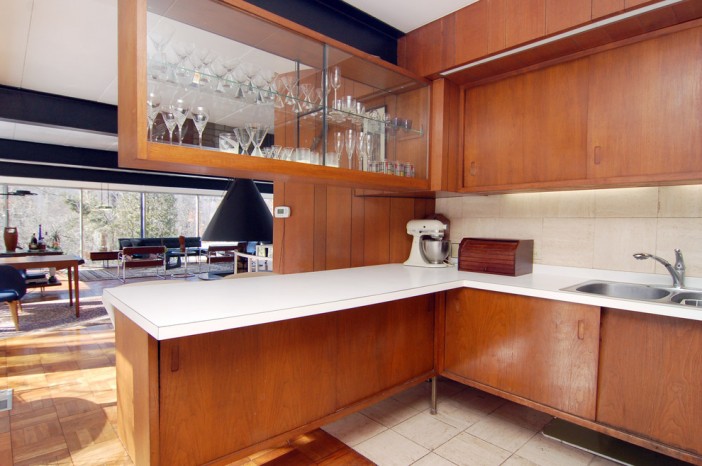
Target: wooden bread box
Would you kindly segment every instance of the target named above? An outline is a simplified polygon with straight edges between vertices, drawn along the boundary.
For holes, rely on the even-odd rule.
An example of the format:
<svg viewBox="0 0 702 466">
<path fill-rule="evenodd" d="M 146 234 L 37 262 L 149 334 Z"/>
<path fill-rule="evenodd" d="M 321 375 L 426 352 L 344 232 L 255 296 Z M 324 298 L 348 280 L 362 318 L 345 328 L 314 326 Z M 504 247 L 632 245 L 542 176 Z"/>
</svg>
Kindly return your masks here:
<svg viewBox="0 0 702 466">
<path fill-rule="evenodd" d="M 465 271 L 515 276 L 532 273 L 533 265 L 533 240 L 494 239 L 478 238 L 464 238 L 459 245 L 458 264 L 458 270 Z"/>
</svg>

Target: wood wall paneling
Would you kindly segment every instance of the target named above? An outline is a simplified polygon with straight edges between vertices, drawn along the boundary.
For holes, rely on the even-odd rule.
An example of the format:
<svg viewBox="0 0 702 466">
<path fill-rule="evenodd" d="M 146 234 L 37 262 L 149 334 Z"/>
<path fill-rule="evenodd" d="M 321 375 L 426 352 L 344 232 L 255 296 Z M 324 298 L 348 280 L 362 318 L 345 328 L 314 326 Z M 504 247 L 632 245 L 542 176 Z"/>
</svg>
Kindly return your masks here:
<svg viewBox="0 0 702 466">
<path fill-rule="evenodd" d="M 351 267 L 357 267 L 366 265 L 364 253 L 365 235 L 365 198 L 354 196 L 353 195 L 350 216 L 351 214 Z"/>
<path fill-rule="evenodd" d="M 350 215 L 352 207 L 352 190 L 349 188 L 342 188 L 331 186 L 327 187 L 326 220 L 326 268 L 327 270 L 351 267 L 351 257 L 352 215 Z"/>
<path fill-rule="evenodd" d="M 283 239 L 280 247 L 274 244 L 275 253 L 281 256 L 279 273 L 309 272 L 314 270 L 314 256 L 315 250 L 314 246 L 315 230 L 315 185 L 303 183 L 285 183 L 285 204 L 291 208 L 291 214 L 289 218 L 283 220 Z M 275 205 L 280 205 L 277 200 Z"/>
<path fill-rule="evenodd" d="M 459 10 L 455 14 L 455 58 L 452 64 L 459 64 L 468 62 L 488 54 L 488 1 L 479 1 Z"/>
<path fill-rule="evenodd" d="M 550 34 L 565 30 L 589 22 L 592 16 L 592 0 L 546 0 L 545 10 L 546 18 L 546 34 Z"/>
<path fill-rule="evenodd" d="M 400 65 L 421 76 L 428 76 L 448 68 L 455 62 L 454 26 L 454 15 L 448 15 L 415 30 L 401 38 L 398 50 L 398 61 Z"/>
<path fill-rule="evenodd" d="M 505 17 L 506 25 L 505 27 L 506 47 L 511 47 L 515 45 L 524 43 L 539 38 L 545 34 L 545 0 L 506 0 L 507 5 L 507 9 Z"/>
<path fill-rule="evenodd" d="M 313 249 L 313 270 L 327 270 L 327 248 L 326 243 L 327 239 L 328 211 L 327 207 L 328 199 L 328 188 L 324 185 L 316 185 L 314 191 L 314 226 Z"/>
<path fill-rule="evenodd" d="M 371 197 L 373 198 L 365 198 L 364 215 L 364 265 L 373 265 L 390 263 L 390 198 Z"/>
<path fill-rule="evenodd" d="M 613 14 L 622 11 L 625 7 L 624 0 L 592 0 L 592 18 L 595 19 Z"/>
<path fill-rule="evenodd" d="M 506 23 L 505 19 L 508 9 L 507 0 L 487 0 L 488 10 L 488 22 L 487 26 L 488 42 L 488 53 L 491 54 L 503 50 L 506 46 Z"/>
<path fill-rule="evenodd" d="M 415 199 L 411 198 L 390 198 L 390 205 L 389 242 L 389 251 L 388 262 L 393 263 L 403 262 L 408 258 L 412 241 L 412 237 L 406 233 L 406 228 L 407 222 L 415 218 Z"/>
<path fill-rule="evenodd" d="M 602 343 L 600 357 L 597 418 L 599 422 L 647 437 L 698 454 L 702 454 L 702 437 L 698 426 L 702 414 L 702 322 L 604 308 L 602 320 Z"/>
<path fill-rule="evenodd" d="M 430 137 L 429 161 L 430 165 L 430 189 L 434 191 L 456 191 L 461 184 L 461 176 L 463 161 L 459 154 L 459 145 L 461 116 L 460 114 L 461 92 L 459 87 L 447 79 L 441 78 L 432 82 Z"/>
<path fill-rule="evenodd" d="M 589 176 L 593 178 L 699 172 L 702 166 L 702 138 L 699 129 L 702 118 L 702 63 L 698 58 L 702 53 L 702 26 L 637 43 L 592 56 L 588 112 L 589 116 L 588 127 Z"/>
</svg>

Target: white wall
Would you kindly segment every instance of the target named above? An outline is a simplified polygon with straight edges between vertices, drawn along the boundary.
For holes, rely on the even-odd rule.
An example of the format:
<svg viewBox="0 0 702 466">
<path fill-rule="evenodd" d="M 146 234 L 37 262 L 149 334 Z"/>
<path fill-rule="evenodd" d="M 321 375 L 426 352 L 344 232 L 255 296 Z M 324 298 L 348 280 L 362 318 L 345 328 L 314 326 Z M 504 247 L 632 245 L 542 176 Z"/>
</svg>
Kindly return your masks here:
<svg viewBox="0 0 702 466">
<path fill-rule="evenodd" d="M 680 248 L 684 254 L 688 276 L 702 277 L 702 185 L 681 186 L 494 195 L 436 199 L 436 212 L 445 214 L 451 221 L 451 243 L 458 243 L 465 237 L 534 239 L 535 244 L 534 263 L 541 264 L 666 274 L 664 268 L 652 260 L 638 261 L 631 256 L 636 252 L 650 252 L 673 263 L 674 257 L 673 248 Z"/>
</svg>

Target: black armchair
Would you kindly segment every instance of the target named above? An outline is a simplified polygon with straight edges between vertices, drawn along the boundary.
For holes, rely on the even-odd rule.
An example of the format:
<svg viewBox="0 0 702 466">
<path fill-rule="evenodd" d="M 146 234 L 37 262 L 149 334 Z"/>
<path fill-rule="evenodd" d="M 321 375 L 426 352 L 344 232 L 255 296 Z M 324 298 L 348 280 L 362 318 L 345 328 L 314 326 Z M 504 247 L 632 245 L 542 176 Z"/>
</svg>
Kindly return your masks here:
<svg viewBox="0 0 702 466">
<path fill-rule="evenodd" d="M 19 330 L 19 320 L 18 313 L 20 305 L 20 300 L 26 293 L 27 287 L 24 278 L 19 270 L 7 265 L 0 265 L 0 302 L 7 302 L 10 308 L 12 319 L 16 329 Z"/>
</svg>

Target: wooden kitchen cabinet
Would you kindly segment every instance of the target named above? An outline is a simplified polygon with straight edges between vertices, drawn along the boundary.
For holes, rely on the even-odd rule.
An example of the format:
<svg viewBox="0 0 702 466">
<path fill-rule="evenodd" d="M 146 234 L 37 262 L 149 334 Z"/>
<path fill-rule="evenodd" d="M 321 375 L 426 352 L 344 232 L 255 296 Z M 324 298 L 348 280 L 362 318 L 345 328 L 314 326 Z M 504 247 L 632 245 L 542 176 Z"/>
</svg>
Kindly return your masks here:
<svg viewBox="0 0 702 466">
<path fill-rule="evenodd" d="M 460 289 L 447 292 L 445 324 L 445 372 L 448 376 L 479 388 L 486 387 L 514 395 L 587 419 L 594 419 L 596 410 L 596 393 L 600 308 L 584 305 L 471 289 Z"/>
<path fill-rule="evenodd" d="M 467 188 L 513 185 L 584 179 L 587 173 L 586 156 L 588 65 L 587 59 L 581 59 L 481 86 L 465 90 L 464 147 L 463 185 Z"/>
<path fill-rule="evenodd" d="M 700 420 L 702 416 L 702 322 L 690 320 L 604 308 L 602 313 L 597 422 L 696 454 L 702 456 L 702 436 L 700 432 Z"/>
<path fill-rule="evenodd" d="M 702 137 L 699 130 L 702 119 L 702 93 L 699 86 L 702 81 L 702 26 L 681 31 L 591 56 L 591 70 L 588 112 L 588 178 L 615 181 L 622 178 L 651 180 L 653 176 L 659 180 L 686 178 L 702 172 Z"/>
<path fill-rule="evenodd" d="M 434 375 L 434 294 L 306 317 L 157 341 L 120 312 L 115 311 L 118 427 L 120 437 L 135 465 L 159 465 L 226 464 L 324 425 L 426 380 Z"/>
<path fill-rule="evenodd" d="M 551 34 L 578 26 L 589 22 L 592 17 L 593 0 L 546 0 L 545 11 L 545 34 Z"/>
</svg>

